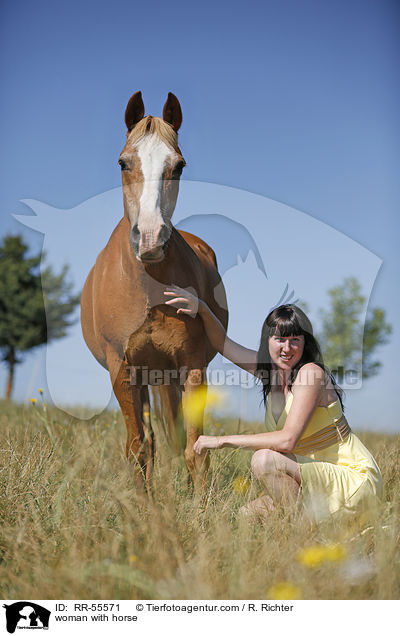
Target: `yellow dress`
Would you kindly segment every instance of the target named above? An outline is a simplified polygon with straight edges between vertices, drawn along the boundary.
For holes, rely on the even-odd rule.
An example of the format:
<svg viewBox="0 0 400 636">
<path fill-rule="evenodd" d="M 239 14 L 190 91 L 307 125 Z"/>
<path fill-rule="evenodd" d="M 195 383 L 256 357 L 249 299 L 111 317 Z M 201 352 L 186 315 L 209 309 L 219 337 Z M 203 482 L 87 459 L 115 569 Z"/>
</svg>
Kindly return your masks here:
<svg viewBox="0 0 400 636">
<path fill-rule="evenodd" d="M 370 506 L 382 496 L 382 479 L 380 471 L 372 455 L 353 432 L 342 441 L 335 441 L 327 447 L 316 451 L 299 455 L 293 450 L 300 467 L 303 501 L 307 514 L 315 521 L 320 521 L 334 513 L 340 512 L 352 515 Z M 326 407 L 317 407 L 297 444 L 300 445 L 301 441 L 343 418 L 342 408 L 339 399 Z M 293 400 L 293 394 L 289 393 L 285 407 L 277 423 L 273 417 L 270 398 L 266 411 L 266 426 L 268 431 L 279 430 L 283 428 Z"/>
</svg>

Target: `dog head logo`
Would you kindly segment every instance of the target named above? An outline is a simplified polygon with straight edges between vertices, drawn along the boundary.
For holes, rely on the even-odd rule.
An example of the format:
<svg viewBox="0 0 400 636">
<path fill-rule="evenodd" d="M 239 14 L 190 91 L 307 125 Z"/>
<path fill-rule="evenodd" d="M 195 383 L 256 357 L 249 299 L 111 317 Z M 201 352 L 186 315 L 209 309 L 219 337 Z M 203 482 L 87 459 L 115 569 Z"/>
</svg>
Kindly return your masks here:
<svg viewBox="0 0 400 636">
<path fill-rule="evenodd" d="M 48 629 L 49 619 L 51 612 L 45 608 L 37 604 L 30 601 L 21 601 L 9 605 L 5 604 L 3 606 L 6 611 L 6 623 L 7 631 L 12 634 L 17 628 L 21 629 Z"/>
</svg>

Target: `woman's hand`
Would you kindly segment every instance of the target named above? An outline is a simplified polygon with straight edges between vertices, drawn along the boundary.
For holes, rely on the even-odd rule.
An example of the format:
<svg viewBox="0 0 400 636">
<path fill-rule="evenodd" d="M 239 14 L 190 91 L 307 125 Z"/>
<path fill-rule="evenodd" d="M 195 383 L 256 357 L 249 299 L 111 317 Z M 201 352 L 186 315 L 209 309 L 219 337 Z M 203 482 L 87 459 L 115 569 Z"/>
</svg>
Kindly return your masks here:
<svg viewBox="0 0 400 636">
<path fill-rule="evenodd" d="M 207 436 L 201 435 L 197 440 L 194 445 L 194 452 L 200 455 L 209 449 L 216 449 L 222 447 L 222 441 L 220 437 L 214 436 Z"/>
<path fill-rule="evenodd" d="M 199 300 L 196 293 L 192 293 L 186 289 L 183 289 L 175 285 L 166 288 L 164 292 L 164 296 L 172 296 L 171 300 L 166 300 L 165 304 L 175 306 L 177 309 L 177 314 L 186 314 L 193 318 L 197 315 L 199 307 Z"/>
</svg>

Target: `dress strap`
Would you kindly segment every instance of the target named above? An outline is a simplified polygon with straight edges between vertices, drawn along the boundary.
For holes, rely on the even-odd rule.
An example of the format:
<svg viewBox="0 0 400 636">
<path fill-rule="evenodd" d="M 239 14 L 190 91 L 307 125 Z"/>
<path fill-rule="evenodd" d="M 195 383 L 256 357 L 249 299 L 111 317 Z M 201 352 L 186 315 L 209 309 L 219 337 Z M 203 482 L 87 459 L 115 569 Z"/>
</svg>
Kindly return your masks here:
<svg viewBox="0 0 400 636">
<path fill-rule="evenodd" d="M 310 454 L 328 447 L 337 443 L 344 442 L 351 432 L 351 429 L 344 415 L 343 415 L 338 419 L 333 421 L 333 423 L 311 435 L 299 440 L 293 452 L 300 455 L 305 454 Z"/>
</svg>

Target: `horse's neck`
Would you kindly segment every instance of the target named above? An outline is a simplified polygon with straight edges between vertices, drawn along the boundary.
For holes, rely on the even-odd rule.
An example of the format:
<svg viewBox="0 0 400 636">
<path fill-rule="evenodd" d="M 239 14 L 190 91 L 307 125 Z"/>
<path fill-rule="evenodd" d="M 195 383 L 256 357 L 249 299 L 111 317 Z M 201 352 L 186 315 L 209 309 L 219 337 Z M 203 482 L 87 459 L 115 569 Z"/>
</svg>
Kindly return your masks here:
<svg viewBox="0 0 400 636">
<path fill-rule="evenodd" d="M 115 254 L 115 258 L 119 258 L 120 262 L 120 272 L 123 279 L 128 280 L 131 288 L 137 293 L 145 295 L 151 305 L 164 303 L 165 299 L 163 294 L 166 285 L 170 285 L 173 281 L 176 270 L 177 254 L 177 237 L 181 238 L 177 231 L 173 228 L 165 258 L 162 262 L 151 265 L 143 265 L 136 257 L 130 242 L 130 222 L 124 217 L 115 229 L 115 246 L 119 254 Z"/>
</svg>

